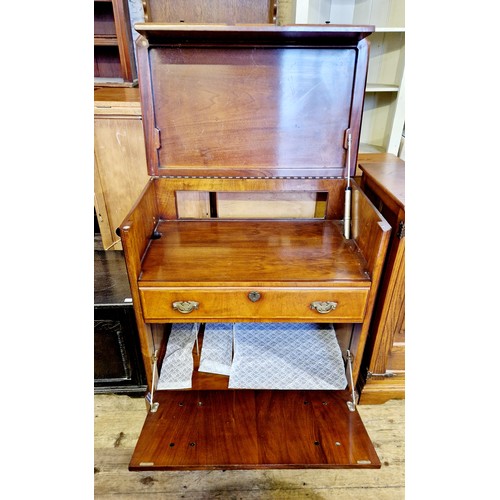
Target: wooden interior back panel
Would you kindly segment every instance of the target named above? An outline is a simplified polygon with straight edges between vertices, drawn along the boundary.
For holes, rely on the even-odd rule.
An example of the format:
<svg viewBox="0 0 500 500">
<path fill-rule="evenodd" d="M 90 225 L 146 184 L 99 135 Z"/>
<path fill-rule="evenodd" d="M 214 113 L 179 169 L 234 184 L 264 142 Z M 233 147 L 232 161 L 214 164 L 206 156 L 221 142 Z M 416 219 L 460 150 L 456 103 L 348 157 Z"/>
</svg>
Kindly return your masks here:
<svg viewBox="0 0 500 500">
<path fill-rule="evenodd" d="M 211 390 L 207 391 L 157 391 L 156 396 L 159 406 L 157 412 L 149 413 L 129 465 L 129 470 L 236 469 L 297 468 L 379 468 L 381 465 L 358 413 L 349 411 L 346 403 L 349 399 L 349 391 L 232 391 Z"/>
<path fill-rule="evenodd" d="M 159 217 L 163 219 L 173 219 L 190 217 L 197 213 L 201 219 L 210 216 L 206 212 L 210 204 L 210 193 L 214 194 L 215 203 L 232 193 L 236 197 L 245 197 L 259 199 L 270 196 L 272 192 L 275 199 L 281 200 L 301 198 L 316 192 L 316 210 L 313 217 L 324 217 L 328 219 L 341 219 L 343 216 L 345 188 L 346 183 L 345 179 L 318 179 L 312 178 L 290 179 L 219 178 L 159 178 L 155 179 L 159 213 Z M 197 210 L 191 205 L 197 198 L 200 202 Z M 276 214 L 269 213 L 269 218 L 274 218 Z M 295 216 L 289 212 L 288 218 Z M 273 201 L 273 208 L 277 204 Z"/>
<path fill-rule="evenodd" d="M 324 218 L 324 203 L 320 206 L 322 198 L 317 192 L 247 192 L 243 193 L 235 192 L 226 192 L 224 193 L 217 193 L 216 198 L 217 218 L 243 218 L 247 219 L 270 218 L 276 219 L 283 218 Z"/>
</svg>

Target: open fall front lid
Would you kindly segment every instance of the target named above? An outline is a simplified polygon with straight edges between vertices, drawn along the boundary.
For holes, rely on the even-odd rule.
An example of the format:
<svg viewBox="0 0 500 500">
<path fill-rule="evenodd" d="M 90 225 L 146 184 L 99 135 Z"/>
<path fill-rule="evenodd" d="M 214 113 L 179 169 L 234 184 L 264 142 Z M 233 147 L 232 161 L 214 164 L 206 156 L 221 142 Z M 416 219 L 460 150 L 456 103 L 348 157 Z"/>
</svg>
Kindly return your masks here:
<svg viewBox="0 0 500 500">
<path fill-rule="evenodd" d="M 368 44 L 366 37 L 374 31 L 373 26 L 307 25 L 278 26 L 270 25 L 181 25 L 142 23 L 134 27 L 141 35 L 137 43 L 139 77 L 149 173 L 154 176 L 204 176 L 255 177 L 312 176 L 345 177 L 348 160 L 348 135 L 351 134 L 350 173 L 354 175 L 358 150 L 368 63 Z"/>
</svg>

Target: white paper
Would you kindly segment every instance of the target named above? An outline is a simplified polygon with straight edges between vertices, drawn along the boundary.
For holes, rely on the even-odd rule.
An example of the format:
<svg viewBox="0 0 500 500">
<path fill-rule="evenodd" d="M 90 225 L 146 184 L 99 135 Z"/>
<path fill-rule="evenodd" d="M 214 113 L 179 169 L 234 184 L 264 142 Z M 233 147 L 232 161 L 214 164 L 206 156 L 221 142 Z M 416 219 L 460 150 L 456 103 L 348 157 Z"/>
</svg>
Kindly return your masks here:
<svg viewBox="0 0 500 500">
<path fill-rule="evenodd" d="M 165 357 L 162 366 L 157 386 L 157 390 L 170 389 L 187 389 L 192 387 L 192 377 L 194 366 L 192 351 L 198 334 L 199 327 L 198 323 L 191 324 L 173 324 L 172 329 L 167 344 Z"/>
<path fill-rule="evenodd" d="M 342 354 L 332 325 L 285 323 L 235 323 L 234 353 L 229 382 L 229 388 L 238 389 L 272 389 L 295 390 L 346 389 L 347 383 Z"/>
</svg>

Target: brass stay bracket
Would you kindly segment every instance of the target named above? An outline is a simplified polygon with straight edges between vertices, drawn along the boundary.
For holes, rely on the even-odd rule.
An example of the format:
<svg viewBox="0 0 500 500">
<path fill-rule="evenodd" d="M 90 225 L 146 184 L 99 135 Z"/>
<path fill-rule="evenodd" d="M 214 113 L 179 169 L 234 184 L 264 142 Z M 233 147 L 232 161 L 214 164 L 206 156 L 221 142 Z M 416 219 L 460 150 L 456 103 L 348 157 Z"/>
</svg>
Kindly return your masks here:
<svg viewBox="0 0 500 500">
<path fill-rule="evenodd" d="M 151 391 L 146 396 L 146 400 L 150 406 L 150 412 L 156 412 L 159 406 L 159 402 L 154 402 L 154 393 L 156 382 L 157 367 L 158 353 L 157 349 L 152 356 L 151 361 L 153 365 L 152 370 L 152 378 Z"/>
<path fill-rule="evenodd" d="M 352 401 L 347 401 L 347 405 L 350 411 L 354 412 L 355 410 L 356 412 L 356 393 L 354 385 L 353 374 L 352 361 L 353 359 L 351 353 L 349 349 L 348 348 L 346 352 L 347 358 L 347 367 L 349 370 L 349 380 L 351 389 L 352 397 Z"/>
</svg>

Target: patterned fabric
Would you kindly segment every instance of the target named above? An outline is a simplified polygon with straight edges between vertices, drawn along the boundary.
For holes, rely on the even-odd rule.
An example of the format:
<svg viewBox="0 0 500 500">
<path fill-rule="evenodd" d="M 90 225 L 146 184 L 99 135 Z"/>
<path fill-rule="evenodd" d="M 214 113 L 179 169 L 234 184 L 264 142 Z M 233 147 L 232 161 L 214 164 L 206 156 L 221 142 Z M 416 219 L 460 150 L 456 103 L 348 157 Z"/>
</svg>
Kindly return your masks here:
<svg viewBox="0 0 500 500">
<path fill-rule="evenodd" d="M 234 356 L 229 379 L 229 388 L 238 389 L 273 389 L 294 390 L 345 389 L 347 385 L 342 354 L 332 325 L 289 323 L 235 323 Z"/>
<path fill-rule="evenodd" d="M 168 389 L 184 389 L 191 388 L 192 384 L 192 377 L 194 365 L 193 361 L 192 350 L 198 334 L 199 326 L 198 322 L 193 324 L 173 324 L 171 332 L 167 343 L 166 354 L 163 363 L 157 386 L 157 390 Z"/>
<path fill-rule="evenodd" d="M 233 324 L 227 323 L 206 323 L 204 332 L 199 371 L 217 374 L 229 375 L 231 371 L 233 343 Z"/>
</svg>

